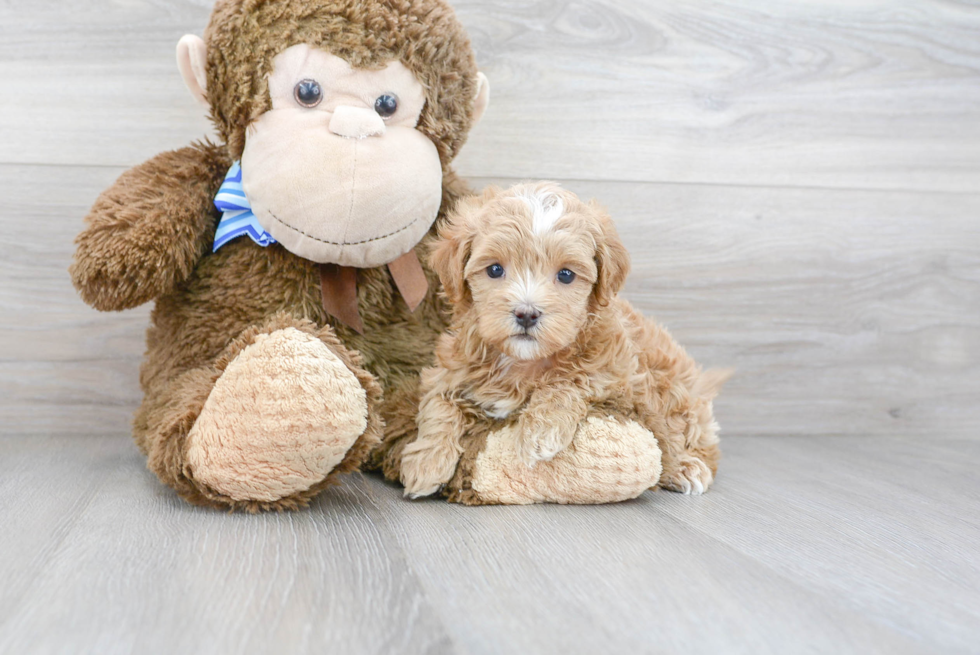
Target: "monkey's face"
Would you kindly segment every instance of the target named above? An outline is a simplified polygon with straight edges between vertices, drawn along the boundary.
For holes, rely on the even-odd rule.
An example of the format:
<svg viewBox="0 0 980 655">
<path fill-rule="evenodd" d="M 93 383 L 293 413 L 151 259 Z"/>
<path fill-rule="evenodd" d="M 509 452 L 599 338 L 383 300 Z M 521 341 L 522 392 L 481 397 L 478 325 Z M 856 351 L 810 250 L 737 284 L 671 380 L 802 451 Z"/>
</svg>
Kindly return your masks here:
<svg viewBox="0 0 980 655">
<path fill-rule="evenodd" d="M 273 107 L 248 126 L 242 159 L 243 189 L 261 226 L 290 251 L 312 261 L 368 268 L 388 263 L 412 249 L 426 233 L 437 216 L 442 196 L 442 169 L 436 146 L 415 128 L 425 103 L 424 89 L 411 72 L 400 62 L 391 62 L 379 70 L 354 70 L 345 60 L 302 43 L 289 48 L 276 57 L 268 85 Z"/>
</svg>

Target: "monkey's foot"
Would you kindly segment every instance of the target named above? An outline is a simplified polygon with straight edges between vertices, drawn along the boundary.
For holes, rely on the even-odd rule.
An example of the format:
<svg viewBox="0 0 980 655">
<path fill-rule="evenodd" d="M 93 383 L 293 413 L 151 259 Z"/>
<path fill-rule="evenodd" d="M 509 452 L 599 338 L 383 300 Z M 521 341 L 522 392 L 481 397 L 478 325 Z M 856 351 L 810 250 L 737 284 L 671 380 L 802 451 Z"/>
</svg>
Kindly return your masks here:
<svg viewBox="0 0 980 655">
<path fill-rule="evenodd" d="M 581 423 L 571 444 L 549 461 L 540 461 L 532 468 L 526 465 L 520 455 L 520 441 L 515 426 L 505 427 L 487 435 L 484 446 L 476 453 L 466 453 L 449 490 L 449 501 L 467 504 L 525 504 L 538 503 L 593 504 L 618 502 L 634 498 L 658 483 L 661 473 L 661 454 L 655 436 L 635 421 L 619 421 L 613 418 L 590 417 Z"/>
<path fill-rule="evenodd" d="M 311 488 L 328 476 L 367 428 L 368 403 L 365 390 L 355 376 L 322 341 L 293 327 L 259 335 L 231 361 L 217 381 L 187 437 L 186 461 L 194 479 L 215 491 L 237 501 L 274 501 Z"/>
</svg>

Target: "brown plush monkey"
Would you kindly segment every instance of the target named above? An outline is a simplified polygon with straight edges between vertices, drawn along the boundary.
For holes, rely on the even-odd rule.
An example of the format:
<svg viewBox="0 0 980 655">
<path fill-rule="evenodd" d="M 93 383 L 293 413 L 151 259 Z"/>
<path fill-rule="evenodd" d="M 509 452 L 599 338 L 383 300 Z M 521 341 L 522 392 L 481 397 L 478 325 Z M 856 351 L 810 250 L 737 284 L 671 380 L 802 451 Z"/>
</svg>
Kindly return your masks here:
<svg viewBox="0 0 980 655">
<path fill-rule="evenodd" d="M 178 47 L 178 65 L 190 90 L 209 107 L 222 144 L 204 142 L 160 155 L 126 173 L 97 200 L 79 237 L 71 275 L 82 299 L 100 310 L 121 310 L 156 300 L 140 382 L 145 395 L 134 422 L 134 438 L 157 476 L 191 503 L 250 510 L 303 507 L 339 473 L 356 469 L 382 437 L 382 415 L 408 416 L 414 408 L 392 406 L 411 397 L 419 369 L 431 362 L 435 341 L 446 325 L 435 276 L 420 264 L 414 250 L 466 189 L 449 166 L 487 104 L 488 86 L 476 68 L 469 40 L 443 0 L 218 0 L 204 38 L 184 37 Z"/>
</svg>

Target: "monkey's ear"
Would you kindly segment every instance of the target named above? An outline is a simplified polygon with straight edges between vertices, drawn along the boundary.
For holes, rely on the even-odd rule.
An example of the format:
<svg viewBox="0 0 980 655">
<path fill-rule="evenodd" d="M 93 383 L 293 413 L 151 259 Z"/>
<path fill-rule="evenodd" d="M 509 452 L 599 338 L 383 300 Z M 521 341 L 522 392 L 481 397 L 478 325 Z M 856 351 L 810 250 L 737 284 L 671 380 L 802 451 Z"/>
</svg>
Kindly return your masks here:
<svg viewBox="0 0 980 655">
<path fill-rule="evenodd" d="M 209 106 L 207 98 L 207 77 L 206 73 L 207 47 L 204 41 L 196 35 L 184 35 L 177 44 L 177 64 L 185 84 L 195 99 L 205 107 Z"/>
<path fill-rule="evenodd" d="M 596 252 L 595 257 L 598 269 L 598 276 L 593 293 L 594 299 L 599 306 L 607 306 L 622 289 L 630 269 L 630 257 L 628 251 L 619 236 L 611 218 L 595 202 L 589 202 L 589 208 L 597 214 L 600 229 L 600 233 L 596 240 Z"/>
<path fill-rule="evenodd" d="M 470 256 L 476 233 L 472 225 L 472 216 L 483 204 L 480 197 L 468 197 L 460 200 L 452 213 L 440 227 L 438 239 L 433 242 L 429 258 L 430 267 L 438 274 L 447 300 L 454 305 L 462 303 L 470 297 L 465 278 L 465 269 Z"/>
<path fill-rule="evenodd" d="M 478 87 L 476 97 L 474 101 L 473 120 L 474 125 L 480 121 L 488 106 L 490 95 L 490 87 L 488 79 L 482 72 L 478 72 Z"/>
</svg>

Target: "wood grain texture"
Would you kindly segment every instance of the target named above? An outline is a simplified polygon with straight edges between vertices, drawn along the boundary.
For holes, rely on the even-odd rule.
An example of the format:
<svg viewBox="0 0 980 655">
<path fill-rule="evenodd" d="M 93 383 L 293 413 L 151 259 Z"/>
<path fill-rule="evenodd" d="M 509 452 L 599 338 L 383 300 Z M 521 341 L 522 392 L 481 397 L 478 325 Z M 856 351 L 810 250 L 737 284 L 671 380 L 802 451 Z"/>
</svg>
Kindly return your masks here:
<svg viewBox="0 0 980 655">
<path fill-rule="evenodd" d="M 455 3 L 493 86 L 491 108 L 459 162 L 465 175 L 798 186 L 973 191 L 980 187 L 980 9 L 975 3 L 924 0 L 774 3 L 768 0 L 698 0 L 684 3 L 643 0 L 459 0 Z M 35 0 L 0 5 L 0 108 L 5 136 L 0 142 L 0 163 L 135 165 L 159 150 L 180 147 L 206 133 L 207 125 L 179 79 L 172 54 L 181 34 L 203 32 L 210 3 L 205 0 L 136 0 L 108 5 L 97 0 Z"/>
<path fill-rule="evenodd" d="M 450 651 L 448 635 L 422 594 L 417 578 L 405 565 L 390 532 L 374 524 L 357 490 L 338 488 L 311 512 L 237 516 L 190 508 L 145 470 L 142 459 L 126 438 L 2 440 L 2 518 L 0 591 L 0 652 L 182 653 L 251 652 L 436 653 Z"/>
<path fill-rule="evenodd" d="M 731 438 L 717 486 L 702 498 L 650 491 L 635 501 L 607 507 L 459 507 L 437 501 L 405 502 L 397 489 L 373 477 L 351 476 L 303 512 L 254 516 L 233 515 L 187 507 L 151 476 L 128 438 L 8 437 L 0 443 L 0 651 L 4 653 L 306 652 L 383 653 L 732 653 L 968 653 L 980 638 L 980 561 L 975 545 L 980 536 L 980 497 L 973 472 L 980 464 L 980 442 L 938 439 L 925 451 L 917 440 L 901 438 L 833 439 Z"/>
<path fill-rule="evenodd" d="M 980 195 L 567 181 L 566 186 L 586 197 L 598 197 L 608 207 L 633 255 L 633 271 L 625 293 L 642 311 L 666 324 L 695 357 L 708 366 L 734 366 L 739 371 L 716 404 L 725 435 L 900 434 L 975 438 L 980 416 L 980 258 Z M 0 362 L 0 429 L 8 432 L 110 434 L 124 432 L 139 400 L 137 376 L 147 318 L 147 308 L 119 314 L 98 314 L 80 303 L 66 274 L 80 220 L 95 197 L 123 169 L 0 165 L 0 176 L 10 184 L 0 218 L 9 235 L 0 269 L 0 337 L 4 342 Z M 474 186 L 514 181 L 477 178 Z"/>
<path fill-rule="evenodd" d="M 461 14 L 471 22 L 491 80 L 500 80 L 486 121 L 460 159 L 464 173 L 486 175 L 728 184 L 976 191 L 980 186 L 980 40 L 980 8 L 975 3 L 867 0 L 787 2 L 752 0 L 675 2 L 610 0 L 606 2 L 474 3 L 462 5 Z"/>
</svg>

